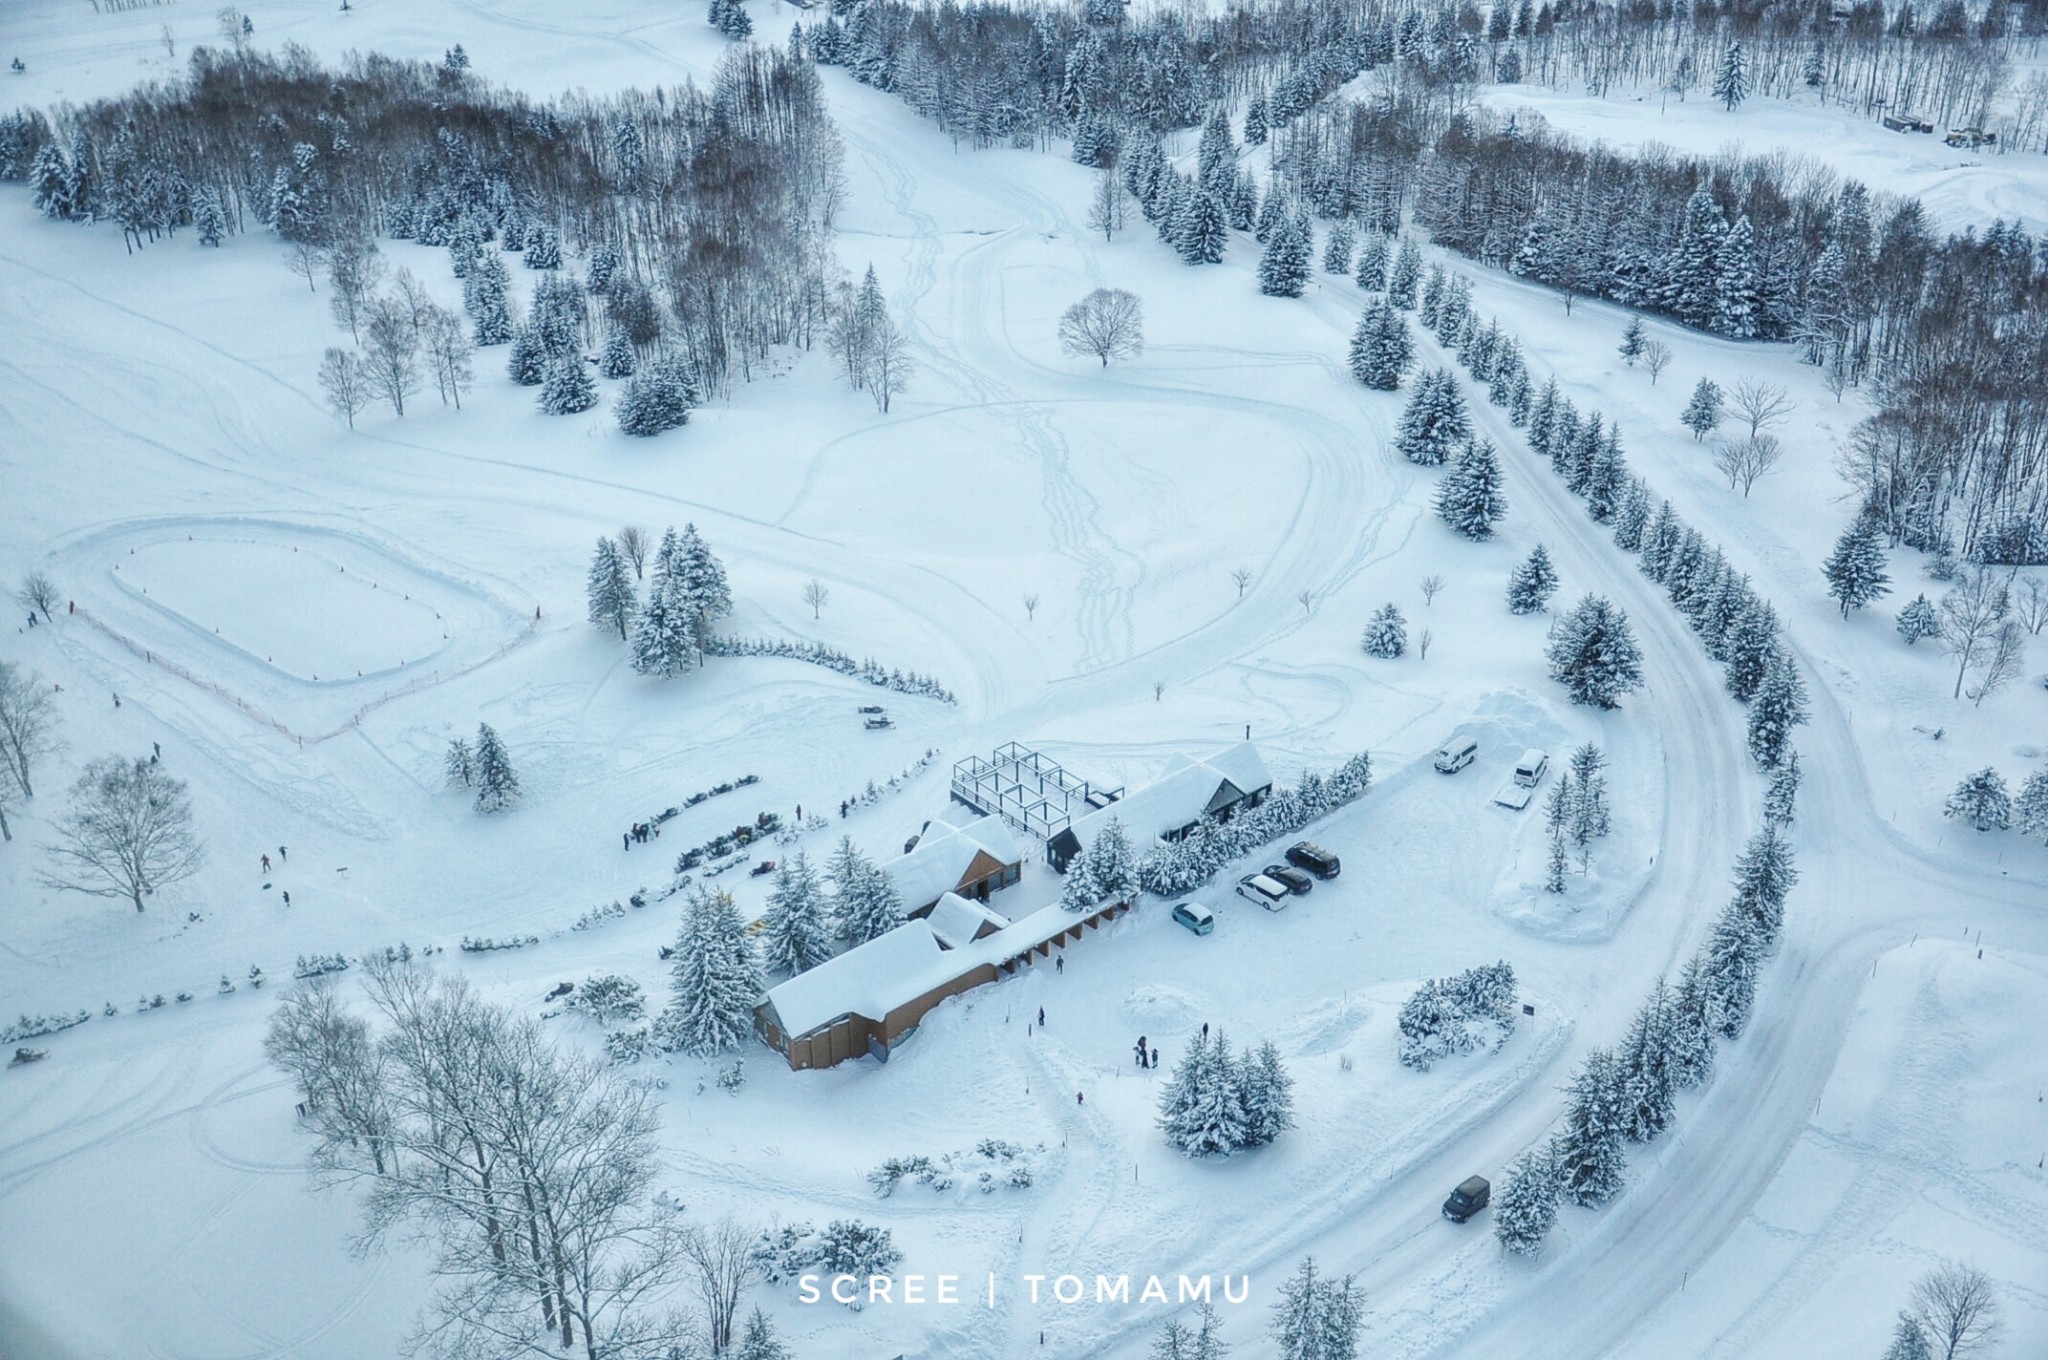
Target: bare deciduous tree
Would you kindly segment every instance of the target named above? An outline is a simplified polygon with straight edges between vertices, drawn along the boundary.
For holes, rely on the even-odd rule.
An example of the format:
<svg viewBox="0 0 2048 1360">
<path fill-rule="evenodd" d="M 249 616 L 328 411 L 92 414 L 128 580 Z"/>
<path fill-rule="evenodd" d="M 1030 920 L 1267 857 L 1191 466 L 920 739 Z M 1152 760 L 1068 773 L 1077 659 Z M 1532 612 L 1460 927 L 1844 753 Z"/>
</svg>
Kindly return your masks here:
<svg viewBox="0 0 2048 1360">
<path fill-rule="evenodd" d="M 2037 575 L 2028 575 L 2019 582 L 2014 601 L 2016 615 L 2031 634 L 2039 635 L 2048 624 L 2048 581 Z"/>
<path fill-rule="evenodd" d="M 459 411 L 463 394 L 473 382 L 472 360 L 474 345 L 464 320 L 451 310 L 430 305 L 423 324 L 417 333 L 421 336 L 438 391 L 445 404 L 451 400 Z"/>
<path fill-rule="evenodd" d="M 1757 434 L 1745 439 L 1722 441 L 1717 448 L 1714 465 L 1728 480 L 1731 491 L 1739 488 L 1746 500 L 1757 481 L 1772 471 L 1782 458 L 1782 446 L 1775 436 L 1768 434 Z"/>
<path fill-rule="evenodd" d="M 698 1298 L 706 1317 L 708 1339 L 714 1352 L 723 1352 L 732 1345 L 738 1308 L 746 1293 L 760 1278 L 760 1268 L 753 1254 L 754 1235 L 729 1216 L 715 1223 L 690 1225 L 682 1234 L 682 1252 L 694 1272 Z"/>
<path fill-rule="evenodd" d="M 1645 342 L 1640 357 L 1655 386 L 1662 372 L 1667 369 L 1672 358 L 1672 352 L 1668 344 L 1658 339 L 1650 339 Z"/>
<path fill-rule="evenodd" d="M 329 405 L 338 413 L 343 414 L 351 430 L 354 417 L 368 405 L 372 396 L 367 368 L 361 358 L 352 352 L 330 346 L 325 352 L 318 376 Z"/>
<path fill-rule="evenodd" d="M 40 571 L 30 571 L 24 578 L 17 597 L 27 608 L 40 612 L 48 619 L 52 619 L 58 592 L 53 580 L 45 573 Z"/>
<path fill-rule="evenodd" d="M 325 268 L 326 254 L 318 245 L 307 241 L 297 241 L 288 248 L 286 259 L 288 268 L 293 274 L 306 279 L 310 291 L 317 292 L 315 281 Z"/>
<path fill-rule="evenodd" d="M 1960 1360 L 1990 1349 L 2001 1333 L 2000 1307 L 1991 1280 L 1981 1269 L 1951 1263 L 1928 1274 L 1914 1287 L 1913 1311 L 1926 1330 L 1933 1354 L 1940 1360 Z"/>
<path fill-rule="evenodd" d="M 867 388 L 874 399 L 880 412 L 887 413 L 895 396 L 905 390 L 913 366 L 908 354 L 908 339 L 891 315 L 884 312 L 875 318 L 869 334 L 865 360 Z"/>
<path fill-rule="evenodd" d="M 1127 219 L 1126 192 L 1115 167 L 1110 165 L 1099 170 L 1090 203 L 1086 224 L 1089 229 L 1103 231 L 1106 242 L 1112 240 L 1115 232 L 1124 228 Z"/>
<path fill-rule="evenodd" d="M 1306 615 L 1311 612 L 1315 596 L 1312 590 L 1305 588 L 1297 593 L 1296 599 L 1303 607 Z"/>
<path fill-rule="evenodd" d="M 1980 706 L 1985 698 L 2002 690 L 2018 677 L 2025 664 L 2027 632 L 2017 620 L 2008 619 L 2000 624 L 1987 647 L 1983 666 L 1973 692 L 1973 706 Z"/>
<path fill-rule="evenodd" d="M 405 307 L 394 298 L 384 297 L 372 303 L 367 314 L 364 364 L 370 391 L 391 403 L 396 415 L 403 417 L 405 398 L 417 390 L 419 383 L 417 360 L 420 338 Z"/>
<path fill-rule="evenodd" d="M 41 876 L 46 886 L 98 896 L 127 898 L 139 913 L 144 909 L 143 897 L 194 874 L 204 862 L 204 850 L 196 835 L 185 786 L 148 761 L 106 757 L 91 762 L 72 787 L 70 808 L 55 826 L 59 839 L 48 848 L 56 867 Z"/>
<path fill-rule="evenodd" d="M 629 524 L 620 529 L 615 540 L 618 551 L 634 568 L 636 580 L 644 576 L 644 565 L 648 547 L 648 532 L 640 526 Z"/>
<path fill-rule="evenodd" d="M 1729 391 L 1728 406 L 1737 417 L 1746 422 L 1752 440 L 1765 430 L 1783 421 L 1791 412 L 1793 405 L 1784 386 L 1750 376 L 1745 376 L 1736 380 Z"/>
<path fill-rule="evenodd" d="M 1425 627 L 1417 635 L 1416 643 L 1419 660 L 1426 660 L 1429 649 L 1433 641 L 1433 630 Z"/>
<path fill-rule="evenodd" d="M 386 269 L 373 240 L 364 236 L 345 238 L 335 243 L 327 253 L 327 271 L 332 292 L 330 306 L 336 322 L 349 328 L 353 338 L 360 342 L 360 321 Z"/>
<path fill-rule="evenodd" d="M 830 590 L 818 578 L 811 578 L 803 588 L 801 597 L 803 603 L 813 608 L 815 621 L 820 617 L 822 608 L 830 599 Z"/>
<path fill-rule="evenodd" d="M 56 734 L 57 716 L 51 690 L 37 674 L 23 671 L 16 663 L 0 661 L 0 783 L 13 783 L 24 798 L 34 796 L 33 781 L 34 767 L 41 759 L 59 749 L 62 744 Z"/>
<path fill-rule="evenodd" d="M 1059 322 L 1058 333 L 1062 349 L 1071 356 L 1097 356 L 1105 368 L 1112 359 L 1127 359 L 1143 353 L 1143 333 L 1142 303 L 1136 295 L 1121 289 L 1096 289 L 1068 308 Z"/>
<path fill-rule="evenodd" d="M 1841 348 L 1837 347 L 1823 369 L 1824 385 L 1840 404 L 1852 381 L 1852 371 L 1846 355 Z"/>
<path fill-rule="evenodd" d="M 1939 603 L 1937 614 L 1940 641 L 1947 654 L 1959 662 L 1952 698 L 1960 698 L 1966 673 L 1995 650 L 1995 641 L 2009 612 L 2009 602 L 2005 587 L 1993 571 L 1980 567 L 1967 570 Z"/>
<path fill-rule="evenodd" d="M 1445 585 L 1445 578 L 1439 574 L 1431 574 L 1424 577 L 1419 584 L 1420 590 L 1424 597 L 1426 606 L 1432 604 L 1435 597 Z"/>
<path fill-rule="evenodd" d="M 1022 598 L 1022 602 L 1027 612 L 1027 620 L 1035 620 L 1035 611 L 1041 601 L 1037 593 L 1026 593 Z"/>
<path fill-rule="evenodd" d="M 424 330 L 430 314 L 437 306 L 430 291 L 424 283 L 409 270 L 402 267 L 393 275 L 393 295 L 411 317 L 415 330 Z"/>
<path fill-rule="evenodd" d="M 302 1098 L 308 1122 L 322 1139 L 312 1158 L 316 1169 L 348 1177 L 366 1152 L 372 1173 L 381 1176 L 394 1169 L 391 1152 L 392 1116 L 384 1094 L 386 1074 L 383 1055 L 372 1042 L 367 1021 L 349 1013 L 341 1003 L 335 976 L 326 973 L 299 983 L 286 993 L 265 1034 L 264 1050 L 271 1063 L 292 1078 Z"/>
<path fill-rule="evenodd" d="M 1231 578 L 1237 589 L 1237 595 L 1239 599 L 1243 598 L 1253 578 L 1253 571 L 1248 566 L 1241 566 L 1232 571 Z"/>
</svg>

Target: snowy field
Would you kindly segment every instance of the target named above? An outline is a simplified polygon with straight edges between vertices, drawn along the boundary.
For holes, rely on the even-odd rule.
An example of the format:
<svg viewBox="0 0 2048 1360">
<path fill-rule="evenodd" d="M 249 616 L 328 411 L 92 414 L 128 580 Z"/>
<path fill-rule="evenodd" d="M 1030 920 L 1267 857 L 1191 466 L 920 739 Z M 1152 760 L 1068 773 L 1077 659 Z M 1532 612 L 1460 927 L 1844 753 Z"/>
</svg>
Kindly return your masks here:
<svg viewBox="0 0 2048 1360">
<path fill-rule="evenodd" d="M 2048 1354 L 2048 1122 L 2036 1049 L 2048 1015 L 2048 850 L 1942 822 L 1941 794 L 1987 760 L 2015 781 L 2040 763 L 2041 689 L 1952 703 L 1941 657 L 1899 645 L 1885 607 L 1841 621 L 1817 568 L 1849 514 L 1829 456 L 1858 415 L 1788 350 L 1651 327 L 1676 353 L 1658 385 L 1614 356 L 1626 316 L 1478 270 L 1476 298 L 1580 404 L 1620 418 L 1632 463 L 1776 602 L 1815 691 L 1796 839 L 1803 874 L 1751 1028 L 1604 1212 L 1568 1211 L 1538 1260 L 1504 1259 L 1484 1221 L 1453 1227 L 1436 1208 L 1465 1175 L 1494 1175 L 1557 1119 L 1564 1080 L 1699 943 L 1762 801 L 1737 705 L 1672 609 L 1482 400 L 1474 416 L 1502 450 L 1512 511 L 1492 544 L 1458 540 L 1430 511 L 1434 479 L 1388 447 L 1402 399 L 1359 387 L 1342 363 L 1360 294 L 1321 274 L 1301 302 L 1259 297 L 1242 237 L 1219 268 L 1188 271 L 1139 224 L 1109 245 L 1082 229 L 1090 177 L 1057 155 L 961 151 L 890 97 L 824 72 L 851 191 L 835 247 L 848 271 L 873 264 L 912 332 L 916 375 L 885 418 L 818 354 L 792 354 L 663 438 L 626 440 L 609 411 L 545 418 L 487 350 L 466 409 L 364 414 L 352 434 L 321 408 L 313 369 L 339 332 L 268 238 L 123 251 L 115 231 L 45 222 L 18 185 L 0 191 L 0 576 L 47 569 L 79 613 L 9 633 L 0 654 L 57 683 L 66 739 L 0 855 L 0 1013 L 93 1010 L 35 1066 L 0 1072 L 0 1354 L 11 1360 L 391 1356 L 427 1292 L 422 1254 L 350 1255 L 354 1196 L 311 1189 L 289 1081 L 263 1061 L 261 1030 L 298 954 L 433 945 L 490 996 L 536 1014 L 555 983 L 616 970 L 660 990 L 674 901 L 572 932 L 585 909 L 666 884 L 675 852 L 766 811 L 814 813 L 939 756 L 802 847 L 821 860 L 843 831 L 880 858 L 944 809 L 951 761 L 1019 739 L 1103 783 L 1142 783 L 1173 755 L 1252 734 L 1283 781 L 1369 749 L 1373 791 L 1311 832 L 1345 858 L 1345 875 L 1275 916 L 1210 887 L 1218 930 L 1198 939 L 1149 903 L 1065 959 L 940 1007 L 891 1061 L 795 1075 L 759 1046 L 734 1097 L 694 1061 L 662 1065 L 665 1186 L 696 1215 L 884 1224 L 914 1272 L 1251 1273 L 1253 1303 L 1225 1312 L 1235 1355 L 1259 1355 L 1274 1287 L 1307 1251 L 1367 1289 L 1366 1354 L 1388 1357 L 1876 1356 L 1917 1275 L 1944 1256 L 1990 1271 L 2007 1305 L 2006 1356 Z M 256 15 L 258 42 L 431 58 L 461 41 L 483 77 L 536 94 L 706 81 L 724 46 L 698 13 L 650 3 L 277 2 Z M 812 639 L 940 680 L 959 703 L 908 698 L 789 660 L 724 659 L 673 683 L 644 679 L 583 615 L 583 574 L 595 538 L 627 524 L 695 523 L 732 573 L 735 635 Z M 1880 188 L 1926 193 L 1946 226 L 2000 212 L 2048 222 L 2048 174 L 2015 158 L 1944 169 L 1939 148 L 1756 101 L 1737 133 L 1702 103 L 1668 110 L 1515 91 L 1561 127 L 1629 144 L 1824 150 Z M 38 843 L 84 761 L 155 744 L 191 790 L 210 865 L 142 912 L 42 887 Z M 797 1356 L 1140 1357 L 1167 1312 L 1140 1307 L 839 1308 L 758 1292 Z M 1297 1080 L 1300 1129 L 1266 1151 L 1213 1164 L 1174 1155 L 1152 1125 L 1157 1076 L 1129 1065 L 1137 1033 L 1173 1055 L 1205 1023 L 1278 1046 Z M 74 0 L 17 0 L 0 25 L 27 64 L 15 100 L 86 100 L 167 73 L 161 26 L 185 49 L 212 36 L 211 8 L 168 6 L 101 16 Z M 1547 619 L 1505 612 L 1505 576 L 1540 541 L 1557 561 L 1566 601 L 1594 589 L 1628 610 L 1649 681 L 1614 714 L 1572 707 L 1541 661 Z M 1523 747 L 1607 751 L 1618 825 L 1562 900 L 1545 893 L 1542 816 L 1488 803 Z M 1504 1050 L 1413 1074 L 1395 1063 L 1395 1014 L 1419 979 L 1509 960 L 1533 1009 Z M 1788 465 L 1743 500 L 1675 420 L 1696 377 L 1756 371 L 1788 384 L 1798 405 Z M 960 1151 L 993 1136 L 1033 1149 L 1036 1184 L 986 1195 L 871 1194 L 863 1176 L 887 1157 Z M 484 720 L 505 736 L 528 793 L 512 816 L 484 820 L 441 784 L 441 748 Z M 1145 298 L 1147 352 L 1106 370 L 1059 353 L 1058 313 L 1097 285 Z M 1367 659 L 1359 629 L 1388 600 L 1436 636 L 1427 658 Z M 617 844 L 627 825 L 744 773 L 761 782 L 684 810 L 651 849 Z M 387 241 L 384 252 L 454 301 L 445 253 Z M 997 906 L 1013 916 L 1058 892 L 1037 854 Z M 1475 767 L 1446 780 L 1429 757 L 1454 732 L 1481 742 Z M 463 935 L 529 935 L 530 949 L 459 955 Z M 755 3 L 757 32 L 779 39 L 798 11 Z M 886 702 L 896 727 L 865 731 L 856 706 Z M 760 911 L 764 882 L 732 877 L 744 913 Z M 596 1028 L 563 1016 L 557 1036 L 595 1048 Z M 257 964 L 274 987 L 214 994 Z M 817 619 L 800 594 L 812 578 L 832 591 Z M 1900 554 L 1898 589 L 1932 588 Z M 196 994 L 138 1015 L 136 997 Z"/>
</svg>

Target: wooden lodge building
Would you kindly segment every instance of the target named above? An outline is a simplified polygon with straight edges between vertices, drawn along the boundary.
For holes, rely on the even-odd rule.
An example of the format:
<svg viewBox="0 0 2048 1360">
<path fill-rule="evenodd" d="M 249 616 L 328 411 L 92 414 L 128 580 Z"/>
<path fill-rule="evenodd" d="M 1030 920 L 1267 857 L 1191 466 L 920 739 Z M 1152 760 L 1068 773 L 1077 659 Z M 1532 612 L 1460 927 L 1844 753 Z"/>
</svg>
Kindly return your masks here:
<svg viewBox="0 0 2048 1360">
<path fill-rule="evenodd" d="M 1157 843 L 1177 841 L 1194 830 L 1206 818 L 1228 822 L 1237 812 L 1258 806 L 1272 792 L 1273 778 L 1255 745 L 1242 740 L 1201 759 L 1175 754 L 1155 782 L 1132 791 L 1113 802 L 1076 820 L 1045 843 L 1048 863 L 1060 873 L 1114 818 L 1122 823 L 1135 851 L 1141 856 Z"/>
</svg>

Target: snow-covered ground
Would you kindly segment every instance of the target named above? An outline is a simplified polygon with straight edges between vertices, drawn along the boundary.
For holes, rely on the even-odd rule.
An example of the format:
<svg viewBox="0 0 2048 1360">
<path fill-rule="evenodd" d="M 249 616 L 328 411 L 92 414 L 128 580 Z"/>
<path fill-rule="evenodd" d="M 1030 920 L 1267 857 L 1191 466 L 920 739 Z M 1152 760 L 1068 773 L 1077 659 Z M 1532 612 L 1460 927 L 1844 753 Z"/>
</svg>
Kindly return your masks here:
<svg viewBox="0 0 2048 1360">
<path fill-rule="evenodd" d="M 260 1030 L 296 954 L 434 944 L 493 997 L 535 1010 L 554 983 L 612 969 L 659 988 L 673 902 L 571 932 L 584 909 L 665 884 L 674 853 L 765 810 L 821 812 L 938 749 L 941 758 L 805 846 L 819 858 L 843 830 L 879 856 L 944 808 L 947 766 L 1017 738 L 1108 784 L 1251 730 L 1282 779 L 1370 749 L 1374 791 L 1315 830 L 1347 871 L 1274 917 L 1211 888 L 1219 929 L 1197 939 L 1148 907 L 1043 969 L 942 1006 L 890 1063 L 795 1075 L 757 1048 L 737 1097 L 684 1061 L 663 1068 L 667 1186 L 697 1214 L 883 1223 L 915 1272 L 1251 1273 L 1254 1304 L 1227 1314 L 1237 1354 L 1256 1354 L 1273 1288 L 1305 1251 L 1367 1286 L 1371 1355 L 1703 1356 L 1877 1352 L 1923 1265 L 1949 1255 L 1990 1270 L 2007 1300 L 2009 1355 L 2048 1352 L 2048 1184 L 2033 1038 L 2048 1019 L 2047 850 L 1948 829 L 1938 802 L 1966 767 L 2031 768 L 2039 689 L 1951 704 L 1939 659 L 1899 645 L 1886 610 L 1839 620 L 1816 569 L 1846 517 L 1828 453 L 1856 417 L 1786 352 L 1656 328 L 1677 354 L 1658 386 L 1614 358 L 1622 314 L 1482 272 L 1477 294 L 1579 402 L 1620 418 L 1632 462 L 1756 579 L 1782 612 L 1816 689 L 1797 837 L 1803 875 L 1751 1029 L 1604 1213 L 1567 1212 L 1541 1260 L 1504 1261 L 1484 1222 L 1454 1228 L 1435 1207 L 1464 1175 L 1496 1173 L 1556 1118 L 1560 1084 L 1702 937 L 1760 801 L 1736 705 L 1671 611 L 1488 406 L 1477 417 L 1503 450 L 1513 511 L 1493 544 L 1458 541 L 1428 511 L 1433 480 L 1386 447 L 1401 399 L 1360 389 L 1341 364 L 1359 295 L 1324 275 L 1298 303 L 1259 297 L 1242 240 L 1219 269 L 1186 270 L 1140 226 L 1108 245 L 1082 230 L 1088 175 L 1054 155 L 956 151 L 894 99 L 825 72 L 850 177 L 837 250 L 855 273 L 872 260 L 914 334 L 917 375 L 887 418 L 806 354 L 652 443 L 619 437 L 607 411 L 547 419 L 486 350 L 466 409 L 366 416 L 352 435 L 321 409 L 312 372 L 335 327 L 266 239 L 123 252 L 114 233 L 41 221 L 18 186 L 0 193 L 0 570 L 48 569 L 81 615 L 10 635 L 2 654 L 57 682 L 68 741 L 0 857 L 3 1011 L 94 1010 L 0 1086 L 0 1352 L 25 1357 L 391 1355 L 427 1289 L 417 1255 L 349 1256 L 352 1197 L 310 1190 L 288 1083 L 262 1060 Z M 258 41 L 431 57 L 459 40 L 484 76 L 536 93 L 705 80 L 722 47 L 698 15 L 634 0 L 576 6 L 306 0 L 257 13 Z M 733 575 L 736 634 L 810 638 L 939 678 L 959 705 L 887 694 L 792 660 L 724 660 L 675 683 L 644 680 L 582 615 L 582 575 L 594 538 L 625 523 L 696 523 Z M 143 913 L 42 888 L 34 875 L 60 789 L 87 758 L 155 743 L 191 790 L 212 863 Z M 1030 1305 L 1008 1286 L 996 1307 L 836 1309 L 762 1292 L 798 1355 L 1142 1355 L 1161 1310 Z M 1156 1078 L 1129 1066 L 1139 1032 L 1171 1055 L 1205 1022 L 1278 1045 L 1299 1083 L 1301 1128 L 1267 1151 L 1215 1165 L 1173 1156 L 1151 1125 Z M 183 49 L 210 36 L 211 13 L 33 2 L 6 19 L 21 100 L 87 99 L 163 73 L 162 23 Z M 1558 561 L 1566 598 L 1598 589 L 1629 611 L 1650 683 L 1613 715 L 1569 707 L 1540 662 L 1545 623 L 1501 607 L 1508 568 L 1540 540 Z M 1608 750 L 1619 824 L 1562 905 L 1544 895 L 1541 819 L 1487 802 L 1524 746 Z M 1394 1062 L 1394 1013 L 1418 980 L 1506 958 L 1535 1010 L 1503 1051 L 1412 1074 Z M 1728 492 L 1674 416 L 1698 374 L 1784 380 L 1799 403 L 1794 458 L 1747 501 Z M 984 1196 L 873 1195 L 862 1177 L 888 1156 L 957 1151 L 991 1136 L 1035 1148 L 1037 1184 Z M 516 814 L 483 820 L 440 786 L 440 747 L 486 720 L 507 739 L 528 791 Z M 1147 353 L 1106 370 L 1058 353 L 1058 312 L 1103 284 L 1146 299 Z M 1389 599 L 1436 636 L 1427 660 L 1370 661 L 1356 647 L 1365 616 Z M 747 772 L 761 782 L 685 810 L 652 848 L 619 849 L 626 825 Z M 1446 780 L 1428 756 L 1461 729 L 1483 744 L 1477 765 Z M 391 242 L 385 252 L 454 300 L 442 254 Z M 1058 883 L 1034 855 L 1005 910 L 1049 900 Z M 531 949 L 458 955 L 461 936 L 531 934 Z M 898 726 L 864 731 L 854 708 L 879 700 Z M 2043 181 L 2012 172 L 2010 201 L 2041 203 Z M 274 987 L 214 995 L 259 963 Z M 799 594 L 813 577 L 833 592 L 817 620 Z M 137 995 L 197 995 L 138 1015 Z"/>
</svg>

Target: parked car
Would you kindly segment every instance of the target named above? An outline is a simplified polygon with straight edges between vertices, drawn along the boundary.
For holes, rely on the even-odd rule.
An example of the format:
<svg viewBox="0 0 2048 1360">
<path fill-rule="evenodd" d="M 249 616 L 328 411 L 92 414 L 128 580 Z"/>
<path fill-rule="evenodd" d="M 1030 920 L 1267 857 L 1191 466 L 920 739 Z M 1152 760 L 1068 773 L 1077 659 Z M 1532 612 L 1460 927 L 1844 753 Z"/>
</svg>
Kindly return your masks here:
<svg viewBox="0 0 2048 1360">
<path fill-rule="evenodd" d="M 1295 895 L 1305 895 L 1311 891 L 1314 885 L 1314 879 L 1300 869 L 1284 864 L 1274 864 L 1265 866 L 1261 873 L 1279 883 Z"/>
<path fill-rule="evenodd" d="M 1197 935 L 1207 935 L 1214 930 L 1215 922 L 1213 914 L 1203 905 L 1191 901 L 1177 904 L 1171 911 L 1172 919 Z"/>
<path fill-rule="evenodd" d="M 1475 1175 L 1460 1183 L 1451 1193 L 1442 1206 L 1442 1214 L 1453 1222 L 1462 1223 L 1487 1206 L 1490 1198 L 1490 1184 L 1485 1178 Z"/>
<path fill-rule="evenodd" d="M 1531 748 L 1523 753 L 1513 770 L 1513 781 L 1524 788 L 1534 788 L 1539 784 L 1547 771 L 1548 761 L 1547 754 L 1539 749 Z"/>
<path fill-rule="evenodd" d="M 1454 774 L 1466 767 L 1476 756 L 1478 745 L 1474 739 L 1460 739 L 1448 744 L 1437 753 L 1434 764 L 1439 773 Z"/>
<path fill-rule="evenodd" d="M 1284 910 L 1290 895 L 1288 889 L 1262 873 L 1254 873 L 1246 876 L 1239 881 L 1236 891 L 1239 896 L 1258 904 L 1270 911 Z"/>
<path fill-rule="evenodd" d="M 1325 880 L 1336 878 L 1342 870 L 1340 858 L 1317 844 L 1303 840 L 1294 844 L 1285 853 L 1286 860 L 1296 867 Z"/>
</svg>

